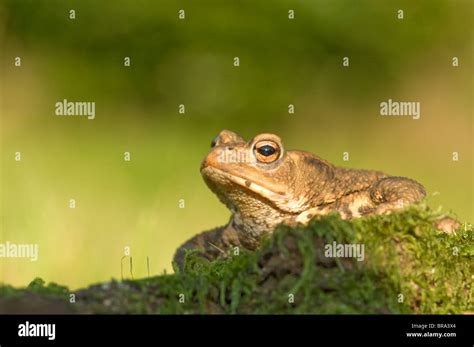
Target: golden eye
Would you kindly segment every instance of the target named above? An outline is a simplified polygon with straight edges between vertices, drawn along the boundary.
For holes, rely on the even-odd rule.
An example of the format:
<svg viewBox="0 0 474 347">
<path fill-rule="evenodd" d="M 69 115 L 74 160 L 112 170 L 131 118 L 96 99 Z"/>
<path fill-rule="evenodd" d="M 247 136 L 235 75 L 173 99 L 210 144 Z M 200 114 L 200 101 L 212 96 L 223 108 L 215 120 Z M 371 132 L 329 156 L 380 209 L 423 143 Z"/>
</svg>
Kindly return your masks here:
<svg viewBox="0 0 474 347">
<path fill-rule="evenodd" d="M 255 151 L 255 155 L 258 161 L 264 163 L 269 163 L 273 162 L 279 158 L 280 154 L 280 148 L 278 144 L 272 141 L 266 140 L 259 142 L 255 144 L 254 151 Z"/>
</svg>

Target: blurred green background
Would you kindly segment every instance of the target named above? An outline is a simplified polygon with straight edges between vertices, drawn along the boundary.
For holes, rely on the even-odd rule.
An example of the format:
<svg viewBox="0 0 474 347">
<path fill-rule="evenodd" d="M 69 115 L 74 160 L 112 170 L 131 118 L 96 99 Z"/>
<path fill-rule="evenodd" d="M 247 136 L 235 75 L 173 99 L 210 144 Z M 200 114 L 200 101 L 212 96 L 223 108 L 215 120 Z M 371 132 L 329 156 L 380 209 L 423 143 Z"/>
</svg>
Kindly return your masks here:
<svg viewBox="0 0 474 347">
<path fill-rule="evenodd" d="M 412 177 L 423 183 L 430 194 L 429 205 L 454 212 L 463 221 L 473 221 L 472 123 L 473 70 L 472 1 L 448 0 L 411 1 L 345 0 L 134 1 L 1 0 L 0 5 L 1 72 L 1 152 L 1 242 L 39 243 L 39 261 L 0 258 L 0 281 L 23 286 L 36 276 L 75 287 L 120 276 L 120 262 L 125 246 L 132 248 L 134 278 L 147 276 L 146 260 L 149 256 L 151 276 L 170 270 L 173 252 L 182 242 L 199 232 L 226 223 L 229 213 L 203 183 L 198 169 L 213 137 L 224 127 L 249 138 L 262 131 L 279 133 L 288 148 L 309 150 L 338 165 L 381 170 L 391 174 Z M 421 119 L 380 117 L 378 104 L 389 99 L 421 102 Z M 96 119 L 54 116 L 56 101 L 95 101 Z M 350 67 L 342 67 L 342 57 L 350 57 Z M 22 57 L 22 67 L 14 67 L 14 57 Z M 123 161 L 123 152 L 131 151 L 131 162 Z M 123 67 L 124 56 L 131 57 L 131 67 Z M 185 104 L 186 114 L 178 114 L 178 104 Z M 185 9 L 185 20 L 178 20 L 178 10 Z M 23 154 L 20 163 L 13 159 L 17 150 Z M 68 19 L 70 9 L 76 10 L 76 20 Z M 70 198 L 76 199 L 76 209 L 68 208 Z M 295 20 L 288 20 L 288 10 L 295 10 Z M 233 67 L 233 57 L 240 57 L 240 67 Z M 295 114 L 288 114 L 288 104 L 295 104 Z M 452 67 L 453 56 L 459 57 L 459 67 Z M 404 10 L 404 20 L 396 18 L 399 8 Z M 459 162 L 452 161 L 452 152 L 459 152 Z M 342 160 L 345 151 L 351 155 L 348 163 Z M 179 208 L 179 199 L 184 199 L 186 208 Z"/>
</svg>

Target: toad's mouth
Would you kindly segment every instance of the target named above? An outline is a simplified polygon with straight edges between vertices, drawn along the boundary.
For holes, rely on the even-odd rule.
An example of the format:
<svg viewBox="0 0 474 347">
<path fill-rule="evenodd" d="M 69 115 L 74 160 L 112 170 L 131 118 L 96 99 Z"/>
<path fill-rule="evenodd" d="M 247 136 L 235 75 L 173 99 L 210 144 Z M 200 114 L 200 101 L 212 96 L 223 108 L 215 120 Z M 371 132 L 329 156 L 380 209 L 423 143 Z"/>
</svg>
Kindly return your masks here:
<svg viewBox="0 0 474 347">
<path fill-rule="evenodd" d="M 247 190 L 251 191 L 260 196 L 281 210 L 290 213 L 299 213 L 305 209 L 304 199 L 294 199 L 285 192 L 276 191 L 264 183 L 256 183 L 255 181 L 245 177 L 227 172 L 227 171 L 210 166 L 206 166 L 201 169 L 201 173 L 205 179 L 210 181 L 214 184 L 218 181 L 223 179 L 231 182 Z"/>
</svg>

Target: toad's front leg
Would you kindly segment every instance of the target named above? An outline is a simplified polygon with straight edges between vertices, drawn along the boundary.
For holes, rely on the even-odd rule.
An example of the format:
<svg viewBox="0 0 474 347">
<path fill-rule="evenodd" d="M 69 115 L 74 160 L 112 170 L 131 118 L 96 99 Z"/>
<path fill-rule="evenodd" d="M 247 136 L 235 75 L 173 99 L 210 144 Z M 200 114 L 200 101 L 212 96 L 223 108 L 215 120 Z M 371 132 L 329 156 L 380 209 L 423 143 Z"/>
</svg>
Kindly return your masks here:
<svg viewBox="0 0 474 347">
<path fill-rule="evenodd" d="M 176 250 L 173 261 L 176 262 L 180 269 L 184 269 L 184 262 L 187 251 L 194 250 L 199 251 L 199 256 L 209 260 L 213 260 L 219 257 L 226 257 L 229 247 L 238 246 L 241 244 L 234 228 L 233 228 L 230 223 L 226 226 L 224 226 L 200 233 L 187 241 Z"/>
</svg>

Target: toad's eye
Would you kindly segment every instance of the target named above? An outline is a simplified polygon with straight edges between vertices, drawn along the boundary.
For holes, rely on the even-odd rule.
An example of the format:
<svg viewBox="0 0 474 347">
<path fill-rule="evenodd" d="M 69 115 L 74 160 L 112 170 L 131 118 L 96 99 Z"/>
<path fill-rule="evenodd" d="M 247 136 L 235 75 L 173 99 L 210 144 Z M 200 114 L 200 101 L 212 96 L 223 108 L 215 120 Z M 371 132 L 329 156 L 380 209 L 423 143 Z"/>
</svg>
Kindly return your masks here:
<svg viewBox="0 0 474 347">
<path fill-rule="evenodd" d="M 266 141 L 261 141 L 256 144 L 255 147 L 255 153 L 256 159 L 260 162 L 265 163 L 269 163 L 273 162 L 279 158 L 280 154 L 280 148 L 278 144 L 272 141 L 268 141 L 264 140 Z"/>
<path fill-rule="evenodd" d="M 260 147 L 257 149 L 258 153 L 264 156 L 269 156 L 275 153 L 276 149 L 273 147 L 269 145 L 265 145 L 265 146 Z"/>
</svg>

